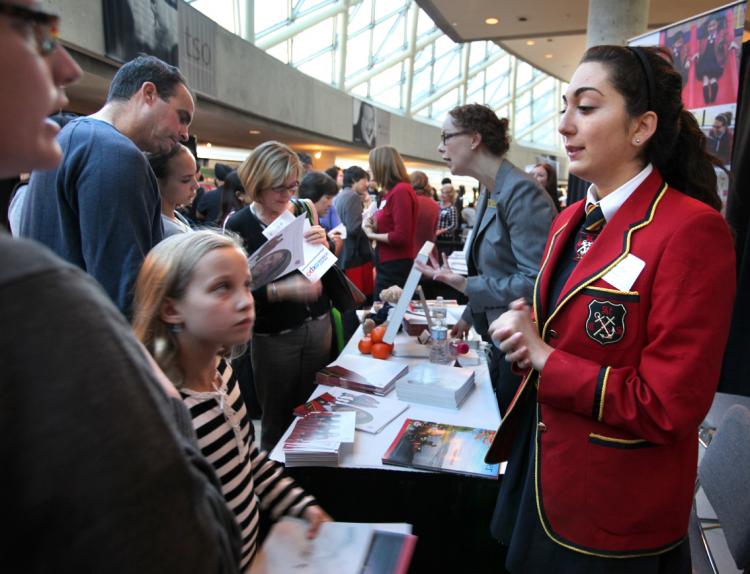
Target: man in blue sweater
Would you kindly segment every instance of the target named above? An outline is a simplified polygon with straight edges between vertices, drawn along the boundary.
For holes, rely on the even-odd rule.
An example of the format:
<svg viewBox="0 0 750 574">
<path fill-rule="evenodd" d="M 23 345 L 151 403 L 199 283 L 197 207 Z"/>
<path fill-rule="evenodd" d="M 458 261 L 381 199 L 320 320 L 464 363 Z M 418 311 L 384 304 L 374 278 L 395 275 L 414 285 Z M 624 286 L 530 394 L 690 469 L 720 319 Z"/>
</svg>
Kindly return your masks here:
<svg viewBox="0 0 750 574">
<path fill-rule="evenodd" d="M 59 134 L 58 139 L 63 151 L 63 163 L 55 169 L 33 173 L 29 186 L 28 202 L 21 221 L 20 234 L 40 241 L 64 259 L 80 267 L 96 279 L 126 317 L 130 316 L 134 283 L 145 255 L 162 237 L 159 191 L 155 177 L 143 153 L 167 152 L 179 142 L 186 140 L 194 111 L 194 102 L 185 80 L 178 69 L 152 56 L 141 56 L 122 66 L 113 78 L 104 107 L 93 115 L 72 121 Z"/>
</svg>

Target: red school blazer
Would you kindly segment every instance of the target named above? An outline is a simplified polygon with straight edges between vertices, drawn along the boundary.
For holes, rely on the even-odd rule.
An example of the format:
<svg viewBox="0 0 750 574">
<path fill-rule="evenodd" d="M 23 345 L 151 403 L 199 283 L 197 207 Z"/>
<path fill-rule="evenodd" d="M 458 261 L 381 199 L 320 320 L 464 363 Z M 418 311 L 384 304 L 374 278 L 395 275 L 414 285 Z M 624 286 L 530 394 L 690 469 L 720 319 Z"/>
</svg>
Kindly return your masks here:
<svg viewBox="0 0 750 574">
<path fill-rule="evenodd" d="M 528 371 L 487 454 L 487 462 L 505 461 L 515 430 L 519 401 L 528 400 L 530 385 L 537 385 L 535 485 L 537 513 L 548 536 L 555 542 L 577 552 L 608 557 L 643 556 L 665 552 L 680 543 L 686 535 L 697 467 L 697 428 L 710 407 L 718 381 L 735 292 L 734 247 L 728 228 L 720 214 L 702 203 L 668 187 L 655 169 L 617 212 L 570 275 L 557 302 L 547 307 L 552 274 L 571 235 L 577 232 L 585 213 L 583 200 L 563 211 L 552 225 L 535 289 L 533 307 L 541 337 L 554 348 L 542 372 Z M 620 291 L 602 278 L 631 253 L 646 263 L 629 291 Z"/>
</svg>

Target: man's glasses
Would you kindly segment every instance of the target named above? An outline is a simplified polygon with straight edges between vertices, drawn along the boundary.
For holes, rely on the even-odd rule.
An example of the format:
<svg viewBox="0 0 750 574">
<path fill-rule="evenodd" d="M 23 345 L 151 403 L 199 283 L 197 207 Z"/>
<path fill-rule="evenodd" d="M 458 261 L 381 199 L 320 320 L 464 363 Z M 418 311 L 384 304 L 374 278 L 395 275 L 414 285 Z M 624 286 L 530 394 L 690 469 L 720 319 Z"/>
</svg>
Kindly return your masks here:
<svg viewBox="0 0 750 574">
<path fill-rule="evenodd" d="M 59 32 L 58 28 L 59 22 L 59 16 L 28 8 L 19 5 L 0 2 L 0 15 L 6 16 L 20 21 L 24 24 L 30 26 L 33 30 L 38 50 L 41 56 L 45 56 L 49 55 L 54 51 L 58 44 Z"/>
<path fill-rule="evenodd" d="M 441 133 L 440 137 L 443 144 L 444 146 L 448 140 L 456 136 L 469 134 L 471 132 L 463 131 L 457 131 L 459 132 L 445 133 L 446 132 Z"/>
<path fill-rule="evenodd" d="M 299 186 L 299 182 L 295 181 L 293 184 L 288 186 L 284 185 L 267 188 L 267 190 L 276 193 L 280 194 L 286 192 L 293 194 L 295 193 Z"/>
</svg>

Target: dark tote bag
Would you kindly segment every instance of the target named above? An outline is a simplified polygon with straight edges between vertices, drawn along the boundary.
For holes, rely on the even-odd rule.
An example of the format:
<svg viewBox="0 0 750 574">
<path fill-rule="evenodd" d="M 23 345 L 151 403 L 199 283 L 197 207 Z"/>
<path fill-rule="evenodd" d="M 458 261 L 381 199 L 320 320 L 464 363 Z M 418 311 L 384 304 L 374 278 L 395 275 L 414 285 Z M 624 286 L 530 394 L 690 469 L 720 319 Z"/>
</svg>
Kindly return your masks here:
<svg viewBox="0 0 750 574">
<path fill-rule="evenodd" d="M 353 310 L 363 305 L 366 300 L 366 296 L 357 287 L 335 264 L 322 276 L 322 283 L 325 291 L 331 300 L 333 307 L 342 312 Z"/>
</svg>

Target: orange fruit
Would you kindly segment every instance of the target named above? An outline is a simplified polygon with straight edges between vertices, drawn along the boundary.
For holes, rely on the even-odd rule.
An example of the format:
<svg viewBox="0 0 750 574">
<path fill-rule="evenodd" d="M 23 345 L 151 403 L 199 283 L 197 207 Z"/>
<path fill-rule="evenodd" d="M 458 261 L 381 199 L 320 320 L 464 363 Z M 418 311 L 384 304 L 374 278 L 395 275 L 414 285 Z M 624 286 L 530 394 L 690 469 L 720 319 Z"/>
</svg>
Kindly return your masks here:
<svg viewBox="0 0 750 574">
<path fill-rule="evenodd" d="M 373 343 L 371 337 L 364 337 L 359 341 L 358 346 L 359 351 L 363 354 L 370 354 L 372 349 Z"/>
<path fill-rule="evenodd" d="M 386 327 L 382 325 L 376 327 L 372 330 L 370 334 L 370 338 L 372 339 L 373 343 L 381 343 L 386 332 Z"/>
<path fill-rule="evenodd" d="M 387 359 L 391 356 L 394 345 L 380 342 L 372 345 L 371 353 L 374 358 L 381 359 Z"/>
</svg>

